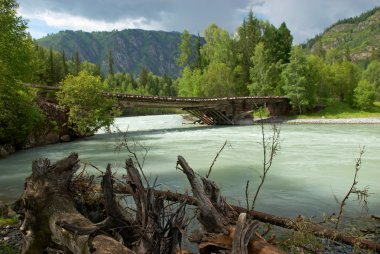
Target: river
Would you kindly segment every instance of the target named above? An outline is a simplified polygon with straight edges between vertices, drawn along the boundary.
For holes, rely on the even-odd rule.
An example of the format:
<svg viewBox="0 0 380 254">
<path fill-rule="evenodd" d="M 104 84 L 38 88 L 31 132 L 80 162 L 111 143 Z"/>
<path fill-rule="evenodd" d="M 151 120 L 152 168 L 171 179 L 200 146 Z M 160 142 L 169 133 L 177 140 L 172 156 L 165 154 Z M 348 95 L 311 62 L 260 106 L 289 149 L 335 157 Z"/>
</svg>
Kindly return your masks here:
<svg viewBox="0 0 380 254">
<path fill-rule="evenodd" d="M 369 214 L 380 214 L 380 125 L 314 125 L 281 125 L 281 149 L 276 157 L 256 204 L 256 209 L 278 215 L 293 216 L 300 214 L 308 216 L 320 216 L 324 213 L 331 214 L 339 210 L 334 195 L 341 200 L 352 184 L 356 158 L 359 153 L 359 146 L 365 146 L 362 165 L 358 179 L 360 189 L 368 185 L 371 194 L 368 200 Z M 211 178 L 219 184 L 223 193 L 232 203 L 245 205 L 245 181 L 250 180 L 253 192 L 259 182 L 259 177 L 261 173 L 262 153 L 260 142 L 261 138 L 261 129 L 260 125 L 216 127 L 183 124 L 181 115 L 165 115 L 163 116 L 150 116 L 118 118 L 115 122 L 119 129 L 124 131 L 128 130 L 128 137 L 144 144 L 149 150 L 144 167 L 146 173 L 153 180 L 158 177 L 159 188 L 165 189 L 188 190 L 189 186 L 183 173 L 175 169 L 177 154 L 185 157 L 194 170 L 204 175 L 224 141 L 228 139 L 228 144 L 214 165 Z M 73 152 L 78 152 L 82 161 L 90 162 L 103 170 L 109 161 L 120 174 L 124 173 L 122 167 L 127 154 L 125 151 L 115 151 L 116 146 L 122 137 L 120 134 L 99 132 L 95 136 L 72 142 L 52 145 L 21 151 L 0 161 L 0 200 L 9 202 L 17 198 L 22 191 L 24 180 L 30 173 L 32 160 L 41 157 L 57 160 Z M 352 197 L 346 207 L 346 215 L 354 219 L 363 213 L 360 205 Z M 271 125 L 266 125 L 266 135 L 270 134 Z"/>
</svg>

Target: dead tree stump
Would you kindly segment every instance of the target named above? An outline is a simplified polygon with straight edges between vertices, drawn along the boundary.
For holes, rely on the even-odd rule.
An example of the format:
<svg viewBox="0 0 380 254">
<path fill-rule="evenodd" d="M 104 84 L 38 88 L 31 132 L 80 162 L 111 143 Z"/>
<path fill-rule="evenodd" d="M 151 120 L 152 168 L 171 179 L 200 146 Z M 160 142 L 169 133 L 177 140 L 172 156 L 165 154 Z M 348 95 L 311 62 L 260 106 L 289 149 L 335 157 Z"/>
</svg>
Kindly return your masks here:
<svg viewBox="0 0 380 254">
<path fill-rule="evenodd" d="M 74 153 L 67 157 L 57 162 L 52 165 L 48 159 L 40 159 L 33 162 L 32 169 L 32 175 L 26 179 L 24 191 L 20 198 L 13 204 L 13 209 L 24 219 L 20 229 L 24 236 L 23 249 L 23 253 L 30 254 L 40 254 L 52 241 L 52 239 L 73 253 L 135 253 L 122 244 L 109 236 L 98 234 L 93 234 L 100 228 L 82 215 L 75 209 L 72 195 L 69 190 L 69 185 L 73 175 L 78 168 L 78 155 Z"/>
</svg>

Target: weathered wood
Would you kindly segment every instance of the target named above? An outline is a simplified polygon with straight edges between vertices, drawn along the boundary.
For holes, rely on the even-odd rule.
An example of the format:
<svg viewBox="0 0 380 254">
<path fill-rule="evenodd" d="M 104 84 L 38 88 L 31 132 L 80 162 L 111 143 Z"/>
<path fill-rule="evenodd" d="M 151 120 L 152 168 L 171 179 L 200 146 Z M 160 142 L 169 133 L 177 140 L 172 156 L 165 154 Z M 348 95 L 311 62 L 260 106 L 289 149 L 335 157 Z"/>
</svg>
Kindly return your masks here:
<svg viewBox="0 0 380 254">
<path fill-rule="evenodd" d="M 204 191 L 203 186 L 200 180 L 196 176 L 193 170 L 182 156 L 178 156 L 177 164 L 181 167 L 182 171 L 186 174 L 192 188 L 193 195 L 197 201 L 197 206 L 199 210 L 198 219 L 208 232 L 223 233 L 227 233 L 225 226 L 228 224 L 222 216 L 220 215 L 212 204 L 210 200 L 206 195 Z"/>
<path fill-rule="evenodd" d="M 344 233 L 331 229 L 325 228 L 317 224 L 308 221 L 311 233 L 319 237 L 331 239 L 353 246 L 355 245 L 359 246 L 364 249 L 375 250 L 380 253 L 380 244 L 375 242 L 345 235 Z M 300 229 L 297 225 L 293 219 L 274 215 L 258 211 L 247 210 L 246 208 L 241 207 L 233 205 L 229 205 L 238 213 L 248 213 L 253 219 L 281 227 L 298 231 Z M 168 191 L 154 190 L 154 196 L 161 197 L 167 200 L 177 202 L 175 201 L 185 202 L 189 205 L 197 206 L 198 204 L 196 198 L 187 194 L 180 193 Z M 127 189 L 123 188 L 119 188 L 116 192 L 125 193 L 129 193 Z"/>
<path fill-rule="evenodd" d="M 128 189 L 131 190 L 136 206 L 136 222 L 135 227 L 137 227 L 139 233 L 139 237 L 136 242 L 133 243 L 133 249 L 138 253 L 168 253 L 172 254 L 176 252 L 182 237 L 181 231 L 184 223 L 184 205 L 180 203 L 175 211 L 166 211 L 166 207 L 164 205 L 164 199 L 161 197 L 154 196 L 154 190 L 149 188 L 145 188 L 141 180 L 139 172 L 131 159 L 126 161 L 126 167 L 128 178 Z"/>
<path fill-rule="evenodd" d="M 236 226 L 229 226 L 225 228 L 228 230 L 228 234 L 224 234 L 206 233 L 203 237 L 199 245 L 200 253 L 210 253 L 217 250 L 226 250 L 228 254 L 229 252 L 234 253 L 241 253 L 241 248 L 237 250 L 236 247 L 233 250 L 233 241 L 235 238 Z M 267 242 L 260 239 L 256 239 L 252 238 L 248 243 L 247 247 L 243 248 L 247 253 L 252 254 L 284 254 L 286 253 Z M 245 241 L 245 239 L 239 239 Z"/>
<path fill-rule="evenodd" d="M 275 253 L 282 254 L 283 252 L 274 246 L 261 239 L 251 239 L 254 232 L 257 226 L 257 222 L 251 222 L 246 225 L 246 213 L 241 214 L 238 219 L 236 213 L 232 207 L 228 205 L 220 194 L 220 190 L 216 184 L 208 179 L 202 177 L 202 183 L 198 178 L 192 169 L 183 157 L 178 156 L 177 164 L 180 165 L 181 169 L 186 175 L 190 183 L 194 197 L 197 201 L 198 214 L 198 220 L 204 227 L 207 232 L 203 236 L 200 242 L 199 247 L 200 253 L 213 253 L 219 250 L 226 250 L 232 253 L 240 254 L 257 253 L 262 254 Z M 234 224 L 237 218 L 238 222 L 236 227 L 230 227 Z M 249 242 L 251 247 L 248 247 Z"/>
<path fill-rule="evenodd" d="M 97 229 L 97 226 L 82 215 L 74 208 L 74 202 L 71 194 L 69 191 L 69 184 L 72 177 L 78 167 L 78 154 L 71 154 L 70 156 L 59 161 L 50 166 L 50 160 L 37 160 L 33 162 L 32 171 L 32 175 L 26 179 L 24 191 L 19 200 L 14 204 L 13 209 L 22 216 L 23 222 L 20 229 L 24 236 L 23 253 L 32 254 L 43 253 L 43 251 L 53 239 L 57 241 L 73 253 L 111 253 L 110 250 L 114 253 L 135 253 L 114 239 L 104 235 L 96 235 L 91 238 L 89 233 Z M 88 234 L 79 234 L 66 229 L 70 227 L 74 229 L 86 229 Z M 88 239 L 93 238 L 91 242 Z"/>
</svg>

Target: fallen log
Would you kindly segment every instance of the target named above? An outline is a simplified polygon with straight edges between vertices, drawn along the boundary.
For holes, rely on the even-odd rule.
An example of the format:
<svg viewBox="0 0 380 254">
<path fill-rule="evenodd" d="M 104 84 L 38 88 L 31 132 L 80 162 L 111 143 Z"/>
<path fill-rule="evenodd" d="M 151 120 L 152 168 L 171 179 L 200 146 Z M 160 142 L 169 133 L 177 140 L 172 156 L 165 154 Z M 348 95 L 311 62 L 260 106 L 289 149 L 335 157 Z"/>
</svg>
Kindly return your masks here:
<svg viewBox="0 0 380 254">
<path fill-rule="evenodd" d="M 49 159 L 33 161 L 32 175 L 26 179 L 24 192 L 13 208 L 21 217 L 23 221 L 21 229 L 24 235 L 23 253 L 41 253 L 53 240 L 73 253 L 176 253 L 181 240 L 181 233 L 184 227 L 184 204 L 200 206 L 198 218 L 206 229 L 199 241 L 200 250 L 204 253 L 209 253 L 214 250 L 228 250 L 234 253 L 284 253 L 257 235 L 251 235 L 257 220 L 295 230 L 300 230 L 298 221 L 255 211 L 248 211 L 244 208 L 227 204 L 216 184 L 204 178 L 199 179 L 182 156 L 178 158 L 178 164 L 187 176 L 190 183 L 195 197 L 184 194 L 156 190 L 144 187 L 138 171 L 131 160 L 126 161 L 126 167 L 128 175 L 128 184 L 116 184 L 113 180 L 110 166 L 107 167 L 101 186 L 94 184 L 92 189 L 103 193 L 105 208 L 106 219 L 99 223 L 94 224 L 75 209 L 73 193 L 68 189 L 74 173 L 78 167 L 78 154 L 71 154 L 70 156 L 51 165 Z M 334 230 L 325 228 L 307 221 L 301 223 L 309 223 L 308 227 L 315 235 L 340 241 L 347 244 L 354 245 L 380 252 L 380 244 L 369 241 L 347 236 Z M 124 209 L 120 208 L 113 193 L 119 193 L 132 194 L 137 208 L 134 216 L 126 216 Z M 177 209 L 168 214 L 163 204 L 164 200 L 172 201 Z M 110 227 L 119 228 L 114 236 Z M 250 220 L 246 219 L 245 213 L 249 214 Z"/>
<path fill-rule="evenodd" d="M 13 209 L 24 219 L 20 229 L 24 237 L 23 248 L 22 253 L 29 254 L 38 254 L 43 252 L 53 239 L 73 253 L 135 253 L 111 237 L 100 234 L 94 234 L 98 227 L 82 215 L 75 209 L 73 199 L 69 189 L 69 184 L 73 175 L 78 168 L 78 154 L 71 154 L 71 155 L 51 165 L 49 159 L 40 159 L 33 162 L 32 169 L 32 175 L 27 178 L 22 196 L 13 204 Z M 74 228 L 87 229 L 83 232 L 73 232 L 70 228 Z"/>
<path fill-rule="evenodd" d="M 307 222 L 309 225 L 310 232 L 316 236 L 333 240 L 341 242 L 348 245 L 354 246 L 358 246 L 363 249 L 376 250 L 374 251 L 380 252 L 380 244 L 372 241 L 350 236 L 344 234 L 344 233 L 331 229 L 326 228 L 311 222 Z M 294 230 L 299 231 L 300 229 L 298 225 L 294 219 L 274 215 L 258 211 L 247 210 L 246 208 L 241 207 L 233 205 L 229 205 L 238 213 L 248 213 L 252 218 L 262 222 L 267 223 L 281 227 Z M 154 190 L 154 196 L 161 197 L 167 200 L 175 202 L 186 202 L 186 204 L 191 205 L 197 206 L 197 200 L 193 197 L 187 194 L 169 191 Z M 127 188 L 118 185 L 116 192 L 127 194 L 131 194 Z"/>
</svg>

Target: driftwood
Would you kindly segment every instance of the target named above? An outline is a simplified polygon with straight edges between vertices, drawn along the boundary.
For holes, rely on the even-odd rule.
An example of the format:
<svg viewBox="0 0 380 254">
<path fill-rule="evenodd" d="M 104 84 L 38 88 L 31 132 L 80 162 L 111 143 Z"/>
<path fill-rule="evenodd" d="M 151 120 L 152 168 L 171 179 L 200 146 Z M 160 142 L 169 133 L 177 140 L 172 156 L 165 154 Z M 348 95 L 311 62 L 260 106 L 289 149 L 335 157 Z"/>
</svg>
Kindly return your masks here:
<svg viewBox="0 0 380 254">
<path fill-rule="evenodd" d="M 182 237 L 181 231 L 185 226 L 184 214 L 185 210 L 185 206 L 180 203 L 172 212 L 168 212 L 164 205 L 164 200 L 160 197 L 155 197 L 152 189 L 144 187 L 140 175 L 133 162 L 132 159 L 126 160 L 126 168 L 128 176 L 128 187 L 131 191 L 134 200 L 136 205 L 136 224 L 140 230 L 139 235 L 139 239 L 133 243 L 133 249 L 140 253 L 176 253 Z"/>
<path fill-rule="evenodd" d="M 183 171 L 188 179 L 192 188 L 193 196 L 165 191 L 153 190 L 148 183 L 144 184 L 137 169 L 131 159 L 126 160 L 127 182 L 122 184 L 114 182 L 110 164 L 104 173 L 101 186 L 94 184 L 87 191 L 102 192 L 104 220 L 94 223 L 79 213 L 75 208 L 76 202 L 73 198 L 74 194 L 69 187 L 75 182 L 72 178 L 78 167 L 78 154 L 71 154 L 70 156 L 51 165 L 49 159 L 33 161 L 32 175 L 26 179 L 24 192 L 13 208 L 23 219 L 21 230 L 24 235 L 23 253 L 42 253 L 45 248 L 50 245 L 59 244 L 63 249 L 74 253 L 183 253 L 181 249 L 182 234 L 188 222 L 185 217 L 185 204 L 197 206 L 197 219 L 203 226 L 204 230 L 189 239 L 198 244 L 200 253 L 284 253 L 255 232 L 260 221 L 287 228 L 298 230 L 298 223 L 290 219 L 254 211 L 248 211 L 244 208 L 229 205 L 222 196 L 217 185 L 208 179 L 197 176 L 183 157 L 178 156 L 177 167 Z M 315 235 L 325 237 L 379 252 L 380 246 L 373 242 L 346 236 L 335 231 L 309 222 L 303 223 L 309 223 L 308 228 L 312 230 Z M 121 208 L 114 193 L 132 194 L 134 202 L 129 213 L 125 206 Z"/>
<path fill-rule="evenodd" d="M 207 232 L 200 236 L 199 247 L 200 253 L 217 253 L 220 251 L 225 251 L 228 253 L 237 253 L 241 254 L 256 253 L 265 254 L 284 253 L 283 251 L 268 243 L 261 237 L 254 237 L 254 233 L 258 223 L 257 221 L 251 221 L 247 222 L 247 215 L 244 213 L 238 214 L 233 208 L 226 203 L 224 198 L 220 195 L 220 191 L 216 184 L 205 178 L 199 179 L 183 157 L 178 156 L 177 164 L 181 170 L 185 173 L 190 183 L 197 206 L 198 210 L 197 216 L 199 221 L 204 227 Z M 232 225 L 232 221 L 236 221 L 237 215 L 238 217 L 236 226 Z"/>
<path fill-rule="evenodd" d="M 23 253 L 43 253 L 43 251 L 51 242 L 53 237 L 55 239 L 68 250 L 74 253 L 135 253 L 111 237 L 104 235 L 90 235 L 99 228 L 75 210 L 73 199 L 68 187 L 71 179 L 78 167 L 78 158 L 77 154 L 72 154 L 50 166 L 50 161 L 46 159 L 40 159 L 33 162 L 32 171 L 32 175 L 26 179 L 24 191 L 20 199 L 13 205 L 13 209 L 22 216 L 23 222 L 20 229 L 24 235 Z M 76 232 L 75 228 L 80 228 L 88 232 Z"/>
<path fill-rule="evenodd" d="M 152 190 L 145 188 L 138 172 L 131 159 L 126 162 L 126 167 L 129 178 L 127 187 L 133 195 L 136 207 L 134 214 L 126 213 L 125 209 L 120 207 L 114 195 L 114 183 L 110 165 L 108 165 L 102 180 L 101 189 L 103 196 L 105 219 L 98 223 L 93 223 L 82 215 L 76 210 L 73 195 L 69 188 L 73 175 L 77 171 L 79 161 L 77 154 L 71 154 L 70 156 L 51 165 L 49 160 L 38 160 L 33 163 L 32 175 L 26 179 L 24 192 L 18 201 L 13 205 L 13 209 L 19 214 L 23 220 L 21 230 L 24 236 L 23 253 L 42 253 L 45 248 L 50 245 L 54 246 L 61 245 L 63 249 L 75 253 L 177 253 L 182 237 L 181 231 L 184 227 L 185 205 L 178 202 L 172 211 L 168 211 L 161 197 L 155 197 Z"/>
<path fill-rule="evenodd" d="M 344 233 L 337 231 L 333 229 L 326 228 L 314 223 L 305 221 L 304 223 L 308 223 L 309 232 L 319 237 L 326 238 L 338 241 L 352 246 L 356 245 L 364 249 L 375 250 L 380 253 L 380 244 L 372 241 L 345 235 Z M 297 231 L 300 230 L 297 222 L 293 219 L 274 215 L 258 211 L 250 210 L 250 211 L 245 208 L 233 205 L 228 205 L 234 210 L 238 213 L 248 213 L 252 218 L 262 222 Z M 154 195 L 170 201 L 177 202 L 184 202 L 189 205 L 197 206 L 198 204 L 197 200 L 194 197 L 187 194 L 174 192 L 170 191 L 154 190 Z M 118 186 L 116 190 L 117 193 L 131 194 L 125 187 Z M 371 216 L 376 218 L 376 216 Z"/>
</svg>

